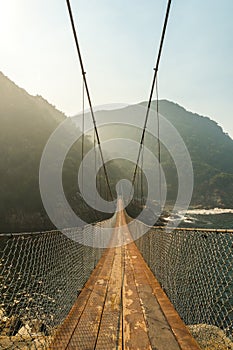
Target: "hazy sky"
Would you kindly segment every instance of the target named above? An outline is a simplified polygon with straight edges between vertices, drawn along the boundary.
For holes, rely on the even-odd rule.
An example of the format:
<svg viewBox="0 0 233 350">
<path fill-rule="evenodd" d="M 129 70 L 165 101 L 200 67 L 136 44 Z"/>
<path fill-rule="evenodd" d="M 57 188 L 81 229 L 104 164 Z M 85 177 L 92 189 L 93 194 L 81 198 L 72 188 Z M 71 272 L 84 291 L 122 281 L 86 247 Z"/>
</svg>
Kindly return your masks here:
<svg viewBox="0 0 233 350">
<path fill-rule="evenodd" d="M 233 19 L 233 0 L 173 0 L 159 75 L 159 97 L 171 100 L 182 105 L 187 109 L 210 117 L 218 122 L 233 137 Z M 167 1 L 163 0 L 71 0 L 77 26 L 78 33 L 93 104 L 97 105 L 109 103 L 137 103 L 148 99 L 163 20 Z M 68 115 L 73 115 L 81 109 L 81 90 L 82 82 L 65 0 L 0 0 L 0 70 L 21 87 L 25 88 L 30 94 L 39 94 Z"/>
</svg>

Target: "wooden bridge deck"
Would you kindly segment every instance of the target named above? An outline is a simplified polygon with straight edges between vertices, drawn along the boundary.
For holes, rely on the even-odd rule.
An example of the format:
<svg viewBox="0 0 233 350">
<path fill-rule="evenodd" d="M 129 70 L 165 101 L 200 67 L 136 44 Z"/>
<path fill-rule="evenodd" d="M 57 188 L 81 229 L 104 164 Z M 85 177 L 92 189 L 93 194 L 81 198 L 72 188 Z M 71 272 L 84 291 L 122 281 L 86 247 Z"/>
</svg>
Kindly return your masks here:
<svg viewBox="0 0 233 350">
<path fill-rule="evenodd" d="M 135 244 L 131 243 L 121 246 L 107 249 L 83 289 L 65 321 L 59 329 L 50 350 L 73 350 L 77 349 L 86 350 L 96 349 L 101 350 L 123 349 L 136 350 L 199 350 L 199 347 L 180 318 L 142 257 Z M 118 212 L 115 233 L 115 238 L 120 238 L 122 234 L 130 236 L 130 232 L 122 232 L 121 225 L 126 223 L 123 210 Z"/>
</svg>

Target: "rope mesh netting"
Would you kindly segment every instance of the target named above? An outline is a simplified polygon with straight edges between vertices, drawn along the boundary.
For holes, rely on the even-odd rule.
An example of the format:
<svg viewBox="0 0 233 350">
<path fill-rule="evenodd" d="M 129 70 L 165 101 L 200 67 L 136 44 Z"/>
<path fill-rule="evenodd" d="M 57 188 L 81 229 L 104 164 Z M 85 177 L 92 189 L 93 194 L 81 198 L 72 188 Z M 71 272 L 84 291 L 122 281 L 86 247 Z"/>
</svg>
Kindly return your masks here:
<svg viewBox="0 0 233 350">
<path fill-rule="evenodd" d="M 114 227 L 115 218 L 114 218 L 92 225 L 88 225 L 82 228 L 67 230 L 67 235 L 57 231 L 28 234 L 14 234 L 0 235 L 0 248 L 1 252 L 0 261 L 1 298 L 0 315 L 0 349 L 47 349 L 57 328 L 67 316 L 79 293 L 102 255 L 104 248 L 94 248 L 104 246 L 98 240 L 102 239 L 97 229 Z M 85 244 L 85 237 L 93 233 L 98 235 L 94 239 L 94 247 L 84 245 L 74 240 L 76 236 L 82 237 Z"/>
<path fill-rule="evenodd" d="M 146 227 L 143 223 L 136 221 L 132 221 L 129 225 L 131 233 L 136 240 L 137 245 L 147 263 L 171 301 L 175 308 L 203 349 L 233 349 L 233 261 L 232 257 L 233 243 L 233 231 L 186 229 L 177 229 L 167 233 L 165 228 L 155 228 L 151 229 L 144 235 L 140 238 L 140 232 Z"/>
</svg>

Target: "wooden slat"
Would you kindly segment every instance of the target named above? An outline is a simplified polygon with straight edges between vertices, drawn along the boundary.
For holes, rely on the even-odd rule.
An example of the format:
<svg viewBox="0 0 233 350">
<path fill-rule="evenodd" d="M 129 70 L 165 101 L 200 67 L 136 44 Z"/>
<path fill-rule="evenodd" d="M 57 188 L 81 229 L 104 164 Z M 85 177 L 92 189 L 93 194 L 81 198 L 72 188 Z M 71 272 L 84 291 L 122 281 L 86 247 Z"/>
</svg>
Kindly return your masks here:
<svg viewBox="0 0 233 350">
<path fill-rule="evenodd" d="M 106 259 L 106 255 L 110 252 L 106 251 L 101 258 L 96 267 L 92 273 L 89 279 L 82 290 L 77 299 L 69 314 L 61 326 L 56 333 L 55 338 L 53 342 L 50 346 L 50 350 L 60 350 L 66 349 L 79 320 L 86 305 L 96 282 L 96 279 L 100 273 Z"/>
<path fill-rule="evenodd" d="M 147 323 L 147 330 L 151 345 L 153 349 L 166 350 L 180 350 L 180 346 L 178 344 L 174 334 L 171 329 L 169 325 L 153 292 L 150 282 L 145 273 L 145 263 L 135 244 L 131 244 L 130 251 L 131 263 L 135 278 L 135 281 L 137 286 L 138 294 L 142 304 L 142 308 L 144 311 L 145 318 Z"/>
<path fill-rule="evenodd" d="M 148 266 L 146 266 L 146 272 L 149 280 L 150 280 L 153 290 L 153 292 L 167 320 L 167 321 L 171 328 L 176 338 L 179 345 L 182 350 L 200 350 L 199 346 L 178 314 L 174 308 L 172 304 L 165 293 L 160 286 L 159 282 L 155 278 Z"/>
<path fill-rule="evenodd" d="M 122 314 L 121 305 L 121 288 L 122 284 L 121 265 L 122 256 L 121 253 L 121 248 L 115 248 L 115 255 L 110 280 L 109 282 L 107 295 L 102 315 L 96 347 L 97 350 L 109 349 L 110 350 L 121 349 L 121 312 Z"/>
<path fill-rule="evenodd" d="M 124 289 L 123 298 L 123 329 L 124 349 L 129 350 L 151 350 L 150 341 L 148 335 L 146 322 L 145 322 L 143 310 L 141 306 L 139 297 L 137 291 L 133 271 L 131 267 L 130 261 L 130 257 L 128 254 L 127 248 L 126 246 L 125 269 L 125 273 L 124 284 L 123 291 Z"/>
<path fill-rule="evenodd" d="M 109 249 L 109 251 L 105 258 L 104 264 L 95 282 L 93 289 L 82 314 L 75 329 L 68 345 L 67 350 L 79 349 L 83 349 L 88 350 L 94 349 L 96 342 L 97 337 L 101 318 L 106 296 L 109 278 L 110 278 L 111 270 L 112 265 L 114 256 L 114 249 Z"/>
</svg>

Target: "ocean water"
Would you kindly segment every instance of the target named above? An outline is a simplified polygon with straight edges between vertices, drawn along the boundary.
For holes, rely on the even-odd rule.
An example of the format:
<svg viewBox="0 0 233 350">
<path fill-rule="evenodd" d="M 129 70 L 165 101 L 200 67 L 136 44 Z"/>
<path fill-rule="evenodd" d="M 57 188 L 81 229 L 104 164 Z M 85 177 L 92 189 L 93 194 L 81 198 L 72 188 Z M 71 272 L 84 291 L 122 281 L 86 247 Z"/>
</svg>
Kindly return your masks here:
<svg viewBox="0 0 233 350">
<path fill-rule="evenodd" d="M 189 209 L 186 213 L 182 212 L 178 212 L 175 218 L 177 220 L 182 219 L 179 225 L 181 227 L 186 227 L 190 228 L 194 227 L 198 228 L 215 229 L 233 229 L 233 209 L 227 209 L 216 208 L 212 209 Z"/>
</svg>

